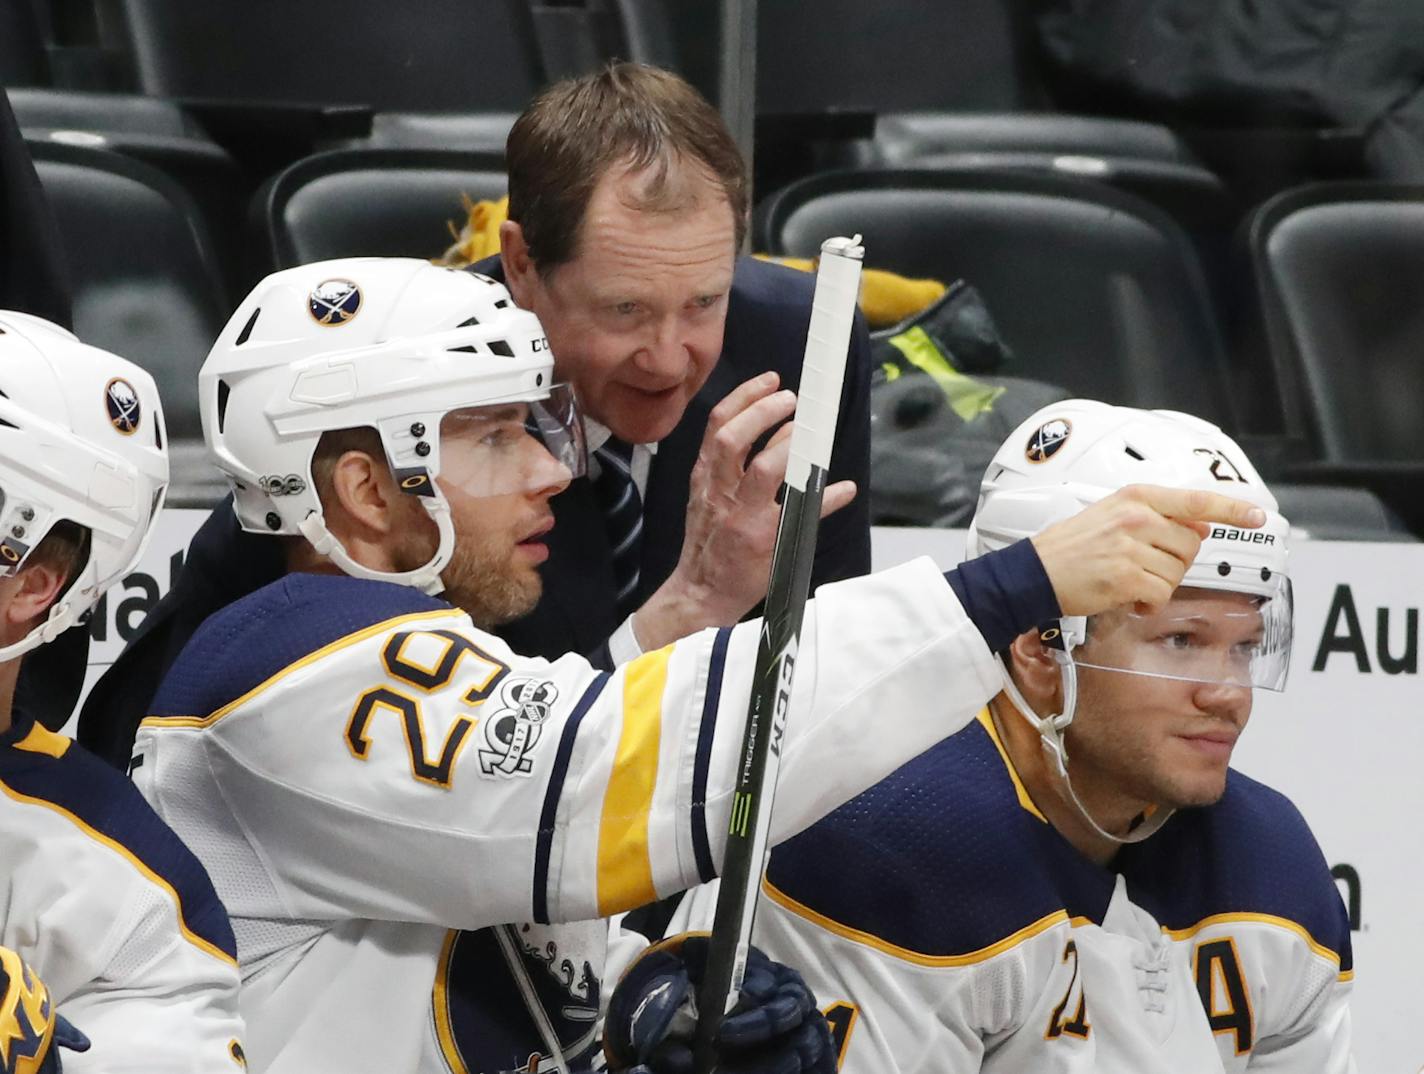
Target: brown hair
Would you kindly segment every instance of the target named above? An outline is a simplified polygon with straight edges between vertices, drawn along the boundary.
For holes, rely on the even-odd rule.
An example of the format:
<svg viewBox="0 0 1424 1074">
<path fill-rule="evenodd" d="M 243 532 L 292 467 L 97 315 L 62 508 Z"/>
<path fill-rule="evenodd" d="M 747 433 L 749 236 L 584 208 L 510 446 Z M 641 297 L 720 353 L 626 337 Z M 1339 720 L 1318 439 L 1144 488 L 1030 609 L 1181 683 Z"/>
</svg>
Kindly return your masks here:
<svg viewBox="0 0 1424 1074">
<path fill-rule="evenodd" d="M 56 600 L 68 590 L 88 562 L 91 545 L 91 532 L 89 528 L 67 519 L 58 519 L 51 527 L 35 548 L 27 556 L 25 565 L 42 564 L 63 573 L 64 580 Z"/>
<path fill-rule="evenodd" d="M 689 83 L 669 72 L 642 64 L 615 62 L 593 74 L 557 83 L 540 94 L 518 118 L 508 136 L 506 154 L 509 183 L 508 218 L 519 224 L 532 261 L 541 275 L 573 258 L 585 211 L 598 182 L 610 168 L 621 163 L 638 170 L 656 165 L 658 170 L 646 193 L 652 208 L 662 209 L 670 168 L 682 160 L 693 162 L 720 186 L 733 212 L 736 244 L 740 248 L 747 221 L 749 187 L 745 162 L 719 113 Z"/>
</svg>

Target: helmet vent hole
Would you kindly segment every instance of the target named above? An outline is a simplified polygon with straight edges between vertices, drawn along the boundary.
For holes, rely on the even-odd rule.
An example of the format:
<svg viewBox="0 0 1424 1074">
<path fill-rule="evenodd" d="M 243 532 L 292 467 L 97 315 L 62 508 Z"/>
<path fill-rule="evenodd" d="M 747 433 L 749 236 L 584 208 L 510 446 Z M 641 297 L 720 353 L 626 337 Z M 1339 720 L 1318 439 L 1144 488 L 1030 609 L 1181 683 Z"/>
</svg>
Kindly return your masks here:
<svg viewBox="0 0 1424 1074">
<path fill-rule="evenodd" d="M 217 390 L 217 421 L 219 434 L 223 434 L 225 422 L 225 416 L 230 393 L 230 385 L 224 380 L 219 380 Z"/>
<path fill-rule="evenodd" d="M 494 304 L 495 307 L 501 309 L 507 308 L 510 304 L 509 299 L 499 299 Z"/>
<path fill-rule="evenodd" d="M 455 327 L 460 328 L 468 327 L 477 326 L 481 323 L 477 317 L 472 316 Z"/>
<path fill-rule="evenodd" d="M 1130 457 L 1138 461 L 1145 461 L 1145 457 L 1130 445 L 1126 445 L 1124 449 L 1126 454 Z"/>
<path fill-rule="evenodd" d="M 153 424 L 155 446 L 161 451 L 164 447 L 161 426 L 156 420 Z"/>
<path fill-rule="evenodd" d="M 1231 573 L 1232 567 L 1228 562 L 1220 562 L 1217 567 L 1217 571 L 1220 576 L 1225 577 Z"/>
<path fill-rule="evenodd" d="M 247 342 L 261 313 L 261 309 L 259 306 L 252 314 L 239 334 L 235 342 L 234 346 L 241 346 Z"/>
<path fill-rule="evenodd" d="M 514 358 L 514 352 L 510 345 L 504 340 L 491 340 L 489 344 L 490 349 L 494 354 L 510 358 Z"/>
<path fill-rule="evenodd" d="M 448 348 L 448 351 L 452 353 L 478 353 L 478 347 L 471 345 L 459 346 L 461 347 Z"/>
<path fill-rule="evenodd" d="M 19 428 L 15 424 L 7 420 L 0 418 L 0 427 Z"/>
</svg>

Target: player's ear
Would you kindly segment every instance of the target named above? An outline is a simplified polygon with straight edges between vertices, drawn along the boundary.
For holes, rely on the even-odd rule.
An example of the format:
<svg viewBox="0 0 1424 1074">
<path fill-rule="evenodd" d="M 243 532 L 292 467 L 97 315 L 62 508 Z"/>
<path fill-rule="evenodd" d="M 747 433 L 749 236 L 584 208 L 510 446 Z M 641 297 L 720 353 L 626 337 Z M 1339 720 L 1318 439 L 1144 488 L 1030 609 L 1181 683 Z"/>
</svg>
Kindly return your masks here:
<svg viewBox="0 0 1424 1074">
<path fill-rule="evenodd" d="M 501 259 L 506 284 L 516 305 L 525 309 L 533 309 L 534 297 L 540 281 L 523 235 L 521 224 L 507 220 L 501 223 L 499 230 Z"/>
<path fill-rule="evenodd" d="M 1028 702 L 1040 713 L 1058 711 L 1054 706 L 1060 699 L 1062 683 L 1054 650 L 1042 641 L 1039 629 L 1034 629 L 1018 636 L 1011 644 L 1005 658 L 1015 681 Z"/>
<path fill-rule="evenodd" d="M 44 616 L 62 591 L 67 580 L 67 570 L 56 563 L 44 558 L 33 557 L 14 578 L 6 580 L 5 590 L 9 591 L 4 610 L 5 644 L 22 637 Z"/>
<path fill-rule="evenodd" d="M 330 486 L 332 504 L 328 506 L 329 523 L 339 529 L 354 529 L 350 536 L 378 541 L 396 529 L 401 522 L 397 508 L 402 493 L 396 486 L 385 460 L 375 458 L 365 451 L 349 450 L 338 457 L 332 468 Z"/>
</svg>

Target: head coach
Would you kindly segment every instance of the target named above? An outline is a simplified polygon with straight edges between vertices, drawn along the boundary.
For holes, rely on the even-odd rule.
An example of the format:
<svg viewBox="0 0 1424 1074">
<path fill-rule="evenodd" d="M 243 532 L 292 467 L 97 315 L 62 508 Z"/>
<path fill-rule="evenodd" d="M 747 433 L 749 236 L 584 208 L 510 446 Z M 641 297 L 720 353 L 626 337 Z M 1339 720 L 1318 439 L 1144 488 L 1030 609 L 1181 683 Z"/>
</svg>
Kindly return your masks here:
<svg viewBox="0 0 1424 1074">
<path fill-rule="evenodd" d="M 766 434 L 793 413 L 814 282 L 810 275 L 737 255 L 748 222 L 749 188 L 746 166 L 717 111 L 681 78 L 651 67 L 621 63 L 548 88 L 519 116 L 508 139 L 509 218 L 501 230 L 501 254 L 473 267 L 506 283 L 516 303 L 537 313 L 548 334 L 558 377 L 572 383 L 588 420 L 589 474 L 556 499 L 541 601 L 530 615 L 499 630 L 517 651 L 552 657 L 575 650 L 608 667 L 707 626 L 729 625 L 749 613 L 764 597 L 779 510 L 775 500 L 786 465 L 790 428 Z M 219 506 L 194 537 L 180 578 L 86 700 L 79 726 L 80 741 L 118 766 L 126 764 L 135 729 L 170 662 L 207 615 L 280 575 L 286 569 L 279 543 L 240 533 L 229 499 Z M 867 572 L 870 558 L 866 486 L 869 462 L 869 355 L 865 326 L 856 318 L 812 585 Z"/>
</svg>

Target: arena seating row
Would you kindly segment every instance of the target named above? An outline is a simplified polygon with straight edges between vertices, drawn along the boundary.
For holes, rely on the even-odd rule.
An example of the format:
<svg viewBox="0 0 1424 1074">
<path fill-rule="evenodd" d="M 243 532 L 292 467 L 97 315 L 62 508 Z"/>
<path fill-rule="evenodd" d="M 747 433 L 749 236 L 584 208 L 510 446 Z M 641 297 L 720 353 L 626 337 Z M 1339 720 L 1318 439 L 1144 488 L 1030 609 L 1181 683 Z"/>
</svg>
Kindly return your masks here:
<svg viewBox="0 0 1424 1074">
<path fill-rule="evenodd" d="M 1337 315 L 1299 279 L 1336 284 L 1325 268 L 1278 274 L 1265 258 L 1276 212 L 1309 194 L 1283 196 L 1245 216 L 1273 186 L 1318 175 L 1295 143 L 1291 167 L 1253 168 L 1232 158 L 1245 145 L 1279 146 L 1300 132 L 1256 132 L 1233 148 L 1133 118 L 1058 114 L 1023 5 L 1009 0 L 963 0 L 949 20 L 937 0 L 824 0 L 814 21 L 791 2 L 758 5 L 758 248 L 794 254 L 812 250 L 823 228 L 865 231 L 876 264 L 907 273 L 967 279 L 979 286 L 1020 360 L 1015 372 L 1111 399 L 1193 409 L 1242 434 L 1273 476 L 1374 488 L 1424 534 L 1409 408 L 1421 384 L 1406 360 L 1409 331 L 1379 339 L 1400 317 Z M 13 0 L 0 11 L 0 74 L 56 206 L 79 288 L 79 329 L 122 352 L 140 354 L 174 388 L 173 436 L 184 444 L 198 433 L 191 374 L 228 307 L 271 267 L 354 252 L 430 255 L 446 245 L 462 192 L 478 199 L 503 192 L 501 148 L 513 115 L 539 85 L 617 54 L 673 67 L 715 95 L 720 46 L 717 6 L 659 0 L 430 0 L 418 18 L 395 18 L 376 0 L 252 0 L 237 19 L 230 8 L 168 0 Z M 1336 536 L 1395 525 L 1387 512 L 1340 491 L 1321 525 Z M 1292 265 L 1348 262 L 1296 237 L 1283 244 Z M 1355 310 L 1389 308 L 1388 284 L 1413 279 L 1400 265 Z M 1349 295 L 1373 286 L 1369 253 L 1348 268 Z M 1382 346 L 1395 380 L 1367 374 Z M 210 492 L 199 463 L 194 499 Z M 1339 399 L 1352 400 L 1344 418 L 1328 416 Z M 1413 193 L 1390 204 L 1407 213 Z"/>
<path fill-rule="evenodd" d="M 1255 364 L 1228 346 L 1194 246 L 1172 216 L 1130 193 L 1075 175 L 972 169 L 846 170 L 809 177 L 770 197 L 756 218 L 756 244 L 772 254 L 810 255 L 825 234 L 860 231 L 876 265 L 913 275 L 971 279 L 984 295 L 1019 363 L 1011 372 L 1114 401 L 1188 409 L 1238 432 L 1277 479 L 1373 489 L 1418 532 L 1424 532 L 1420 506 L 1422 440 L 1412 411 L 1424 396 L 1424 368 L 1414 355 L 1424 257 L 1424 191 L 1381 184 L 1318 185 L 1283 194 L 1252 213 L 1239 251 L 1245 287 L 1260 293 L 1260 334 L 1268 349 Z M 147 164 L 103 149 L 38 141 L 31 143 L 39 172 L 56 211 L 76 285 L 76 328 L 89 339 L 140 359 L 156 372 L 169 395 L 174 440 L 198 437 L 194 372 L 231 303 L 202 211 L 180 185 Z M 251 202 L 249 246 L 261 271 L 314 259 L 370 253 L 431 256 L 449 242 L 449 225 L 464 216 L 460 197 L 499 197 L 505 185 L 498 155 L 390 148 L 330 151 L 296 162 L 265 183 Z M 1320 493 L 1320 530 L 1338 536 L 1397 531 L 1388 514 L 1349 493 Z M 1279 400 L 1279 426 L 1262 436 L 1250 398 L 1264 392 Z M 198 470 L 185 485 L 197 500 L 211 492 L 211 477 Z"/>
</svg>

